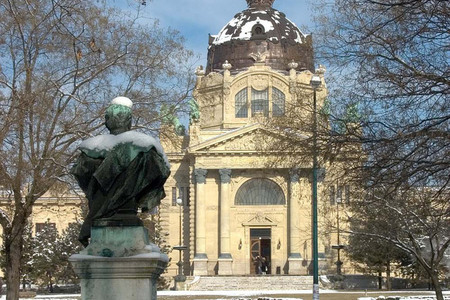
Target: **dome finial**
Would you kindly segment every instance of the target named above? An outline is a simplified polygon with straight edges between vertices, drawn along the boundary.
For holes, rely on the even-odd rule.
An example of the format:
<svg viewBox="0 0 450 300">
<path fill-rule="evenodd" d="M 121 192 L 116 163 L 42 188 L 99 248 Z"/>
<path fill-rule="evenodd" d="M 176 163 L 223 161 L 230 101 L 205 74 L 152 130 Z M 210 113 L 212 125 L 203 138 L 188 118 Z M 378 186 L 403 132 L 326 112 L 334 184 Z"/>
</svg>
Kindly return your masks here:
<svg viewBox="0 0 450 300">
<path fill-rule="evenodd" d="M 272 5 L 275 0 L 246 0 L 249 8 L 264 9 L 273 7 L 272 6 Z"/>
</svg>

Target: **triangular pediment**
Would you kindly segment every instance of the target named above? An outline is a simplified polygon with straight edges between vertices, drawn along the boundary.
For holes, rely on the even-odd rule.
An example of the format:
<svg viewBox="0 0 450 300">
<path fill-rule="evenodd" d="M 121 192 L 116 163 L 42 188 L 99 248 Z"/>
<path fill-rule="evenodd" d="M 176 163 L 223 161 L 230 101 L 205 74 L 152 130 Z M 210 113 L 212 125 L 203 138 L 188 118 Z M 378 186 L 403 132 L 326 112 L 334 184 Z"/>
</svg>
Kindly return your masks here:
<svg viewBox="0 0 450 300">
<path fill-rule="evenodd" d="M 190 153 L 230 153 L 237 152 L 241 153 L 252 152 L 257 152 L 264 151 L 265 146 L 268 142 L 272 143 L 282 138 L 277 134 L 266 129 L 260 124 L 252 124 L 254 125 L 245 126 L 220 135 L 189 148 Z"/>
</svg>

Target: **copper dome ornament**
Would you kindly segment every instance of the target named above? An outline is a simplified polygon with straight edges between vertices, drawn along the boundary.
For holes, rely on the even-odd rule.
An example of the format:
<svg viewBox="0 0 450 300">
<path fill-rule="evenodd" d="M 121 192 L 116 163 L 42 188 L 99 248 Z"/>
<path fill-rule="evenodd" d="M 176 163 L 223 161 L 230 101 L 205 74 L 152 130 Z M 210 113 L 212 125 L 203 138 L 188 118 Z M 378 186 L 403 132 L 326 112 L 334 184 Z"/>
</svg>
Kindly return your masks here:
<svg viewBox="0 0 450 300">
<path fill-rule="evenodd" d="M 249 8 L 254 8 L 258 9 L 271 8 L 275 0 L 246 0 Z"/>
<path fill-rule="evenodd" d="M 230 73 L 236 73 L 244 71 L 256 63 L 263 64 L 281 72 L 287 72 L 289 63 L 293 61 L 298 63 L 297 71 L 308 70 L 314 72 L 312 41 L 311 35 L 306 35 L 281 12 L 271 7 L 275 0 L 246 0 L 248 5 L 247 9 L 235 15 L 233 19 L 225 25 L 219 33 L 209 38 L 208 60 L 206 69 L 206 73 L 223 71 L 222 66 L 226 59 L 232 66 Z M 255 60 L 255 54 L 265 54 L 259 59 Z"/>
</svg>

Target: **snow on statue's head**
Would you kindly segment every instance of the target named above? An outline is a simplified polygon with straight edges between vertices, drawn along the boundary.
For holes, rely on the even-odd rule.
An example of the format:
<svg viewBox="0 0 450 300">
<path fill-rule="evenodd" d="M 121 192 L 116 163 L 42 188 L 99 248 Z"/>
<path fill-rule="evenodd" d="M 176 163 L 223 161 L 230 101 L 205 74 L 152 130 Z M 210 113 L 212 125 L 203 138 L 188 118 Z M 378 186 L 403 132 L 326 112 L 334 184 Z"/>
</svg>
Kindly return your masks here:
<svg viewBox="0 0 450 300">
<path fill-rule="evenodd" d="M 131 129 L 132 113 L 131 108 L 133 103 L 129 98 L 123 97 L 117 97 L 112 100 L 110 106 L 107 108 L 105 116 L 105 124 L 111 134 L 118 134 L 122 133 Z"/>
</svg>

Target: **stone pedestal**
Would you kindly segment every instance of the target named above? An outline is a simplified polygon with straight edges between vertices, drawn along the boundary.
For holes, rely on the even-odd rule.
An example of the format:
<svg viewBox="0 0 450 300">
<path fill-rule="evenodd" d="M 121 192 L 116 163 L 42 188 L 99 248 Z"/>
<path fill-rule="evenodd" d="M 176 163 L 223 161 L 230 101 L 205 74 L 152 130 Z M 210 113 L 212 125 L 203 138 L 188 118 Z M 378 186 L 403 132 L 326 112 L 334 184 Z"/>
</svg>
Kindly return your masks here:
<svg viewBox="0 0 450 300">
<path fill-rule="evenodd" d="M 221 255 L 218 260 L 218 274 L 221 275 L 233 275 L 232 265 L 233 261 L 232 256 L 229 254 L 225 255 Z"/>
<path fill-rule="evenodd" d="M 289 268 L 289 275 L 306 275 L 307 273 L 307 266 L 304 265 L 304 261 L 301 257 L 300 254 L 290 254 L 292 255 L 288 258 Z"/>
<path fill-rule="evenodd" d="M 82 300 L 91 300 L 156 299 L 156 280 L 164 270 L 168 262 L 167 254 L 162 254 L 157 246 L 149 242 L 147 231 L 142 225 L 134 227 L 93 227 L 91 231 L 91 244 L 79 254 L 72 255 L 69 259 L 76 273 L 81 279 L 81 288 Z"/>
<path fill-rule="evenodd" d="M 194 267 L 193 275 L 196 276 L 207 276 L 208 274 L 208 259 L 206 255 L 207 254 L 198 254 L 194 257 L 193 261 Z"/>
</svg>

